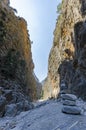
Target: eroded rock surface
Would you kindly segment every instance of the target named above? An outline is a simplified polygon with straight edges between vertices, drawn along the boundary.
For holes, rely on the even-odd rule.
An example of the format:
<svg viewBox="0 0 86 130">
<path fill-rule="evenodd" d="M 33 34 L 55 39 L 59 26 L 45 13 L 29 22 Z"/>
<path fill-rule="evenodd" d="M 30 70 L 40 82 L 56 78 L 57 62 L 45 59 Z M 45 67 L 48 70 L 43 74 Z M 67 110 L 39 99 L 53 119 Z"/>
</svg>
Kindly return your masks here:
<svg viewBox="0 0 86 130">
<path fill-rule="evenodd" d="M 48 63 L 48 75 L 44 83 L 44 98 L 54 97 L 56 98 L 59 94 L 60 90 L 61 91 L 65 93 L 73 93 L 77 95 L 78 97 L 82 97 L 85 101 L 86 97 L 86 62 L 86 25 L 85 20 L 86 16 L 86 1 L 84 0 L 80 1 L 82 0 L 73 1 L 75 0 L 62 0 L 62 2 L 60 14 L 57 20 L 56 27 L 54 32 L 54 36 L 53 45 L 50 52 Z"/>
</svg>

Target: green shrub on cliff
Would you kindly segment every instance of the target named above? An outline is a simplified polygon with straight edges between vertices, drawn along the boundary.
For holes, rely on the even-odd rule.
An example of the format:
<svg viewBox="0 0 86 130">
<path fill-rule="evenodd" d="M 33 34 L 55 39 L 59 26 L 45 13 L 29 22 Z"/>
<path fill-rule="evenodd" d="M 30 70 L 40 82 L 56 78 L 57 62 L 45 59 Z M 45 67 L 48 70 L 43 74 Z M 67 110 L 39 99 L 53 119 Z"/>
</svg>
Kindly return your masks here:
<svg viewBox="0 0 86 130">
<path fill-rule="evenodd" d="M 59 3 L 57 6 L 57 13 L 59 13 L 60 15 L 62 7 L 62 3 Z"/>
</svg>

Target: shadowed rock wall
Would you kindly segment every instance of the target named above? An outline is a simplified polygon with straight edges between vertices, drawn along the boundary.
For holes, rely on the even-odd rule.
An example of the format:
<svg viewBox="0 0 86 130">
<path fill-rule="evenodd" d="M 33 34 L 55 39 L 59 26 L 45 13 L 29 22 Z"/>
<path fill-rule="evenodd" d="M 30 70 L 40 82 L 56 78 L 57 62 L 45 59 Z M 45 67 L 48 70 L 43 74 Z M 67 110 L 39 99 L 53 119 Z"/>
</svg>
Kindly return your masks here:
<svg viewBox="0 0 86 130">
<path fill-rule="evenodd" d="M 41 92 L 41 85 L 38 80 L 34 73 L 34 64 L 32 59 L 31 44 L 30 37 L 28 33 L 26 21 L 21 17 L 17 17 L 15 14 L 15 12 L 16 10 L 9 6 L 10 2 L 9 0 L 1 0 L 0 3 L 0 117 L 5 116 L 3 115 L 10 116 L 14 116 L 22 111 L 25 111 L 30 109 L 34 107 L 33 106 L 30 102 L 39 98 L 40 98 Z"/>
</svg>

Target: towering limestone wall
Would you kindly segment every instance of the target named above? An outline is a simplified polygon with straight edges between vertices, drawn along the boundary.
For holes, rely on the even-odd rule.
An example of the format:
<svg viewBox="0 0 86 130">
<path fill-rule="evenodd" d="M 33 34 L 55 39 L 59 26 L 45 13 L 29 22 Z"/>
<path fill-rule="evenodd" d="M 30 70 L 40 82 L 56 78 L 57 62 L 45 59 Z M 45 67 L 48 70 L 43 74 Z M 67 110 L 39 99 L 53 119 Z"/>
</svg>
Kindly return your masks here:
<svg viewBox="0 0 86 130">
<path fill-rule="evenodd" d="M 9 5 L 9 0 L 0 0 L 0 86 L 6 87 L 6 85 L 9 89 L 9 87 L 13 87 L 15 90 L 14 84 L 18 84 L 20 85 L 23 92 L 30 97 L 31 100 L 36 99 L 37 95 L 36 94 L 36 88 L 37 82 L 34 76 L 33 70 L 34 68 L 34 64 L 32 58 L 31 47 L 31 43 L 28 32 L 27 28 L 27 24 L 25 20 L 23 18 L 15 16 L 15 12 L 14 14 L 15 9 L 11 8 Z M 11 82 L 10 86 L 9 83 L 9 82 Z"/>
<path fill-rule="evenodd" d="M 83 74 L 82 75 L 82 80 L 80 77 L 81 73 L 82 73 L 81 66 L 84 66 L 83 69 L 84 69 L 83 72 L 84 73 L 85 73 L 85 54 L 86 53 L 80 50 L 84 50 L 85 51 L 83 47 L 85 46 L 83 45 L 82 49 L 79 45 L 80 43 L 82 44 L 86 44 L 85 37 L 86 37 L 85 33 L 83 34 L 82 34 L 86 27 L 85 23 L 86 5 L 86 1 L 84 0 L 76 0 L 78 1 L 72 0 L 63 0 L 62 3 L 59 17 L 58 17 L 55 29 L 54 34 L 53 46 L 50 52 L 49 59 L 48 64 L 49 62 L 48 69 L 48 75 L 46 80 L 44 84 L 44 96 L 45 98 L 52 97 L 57 97 L 59 92 L 63 89 L 65 88 L 67 93 L 72 92 L 73 92 L 80 96 L 82 92 L 79 93 L 74 91 L 80 91 L 76 89 L 80 87 L 77 87 L 79 80 L 81 80 L 80 83 L 83 82 L 83 79 L 85 80 L 86 77 L 83 78 Z M 79 77 L 78 79 L 78 74 L 76 73 L 79 73 Z M 81 61 L 84 62 L 84 63 L 82 63 L 81 62 Z M 80 63 L 81 63 L 81 65 L 79 65 Z M 83 89 L 82 86 L 81 89 Z M 80 40 L 83 39 L 85 40 Z M 76 79 L 75 77 L 76 74 Z M 82 54 L 83 52 L 84 54 Z M 84 55 L 84 59 L 83 57 Z"/>
</svg>

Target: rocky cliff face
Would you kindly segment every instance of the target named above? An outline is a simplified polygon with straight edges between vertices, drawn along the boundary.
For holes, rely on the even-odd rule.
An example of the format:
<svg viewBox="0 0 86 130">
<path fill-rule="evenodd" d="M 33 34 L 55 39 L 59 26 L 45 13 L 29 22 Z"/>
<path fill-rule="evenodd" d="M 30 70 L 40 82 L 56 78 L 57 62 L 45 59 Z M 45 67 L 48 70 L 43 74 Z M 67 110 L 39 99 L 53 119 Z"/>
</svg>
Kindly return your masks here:
<svg viewBox="0 0 86 130">
<path fill-rule="evenodd" d="M 85 83 L 83 85 L 83 79 L 86 83 L 85 68 L 86 70 L 85 65 L 85 49 L 86 39 L 85 41 L 86 33 L 85 29 L 86 27 L 85 23 L 86 5 L 86 1 L 84 0 L 83 1 L 79 0 L 76 1 L 72 0 L 63 0 L 62 2 L 61 13 L 58 18 L 57 20 L 56 27 L 54 33 L 53 47 L 52 48 L 50 52 L 49 58 L 48 73 L 47 79 L 44 84 L 44 97 L 57 97 L 58 93 L 65 88 L 67 93 L 74 92 L 79 96 L 83 95 L 82 96 L 84 99 L 86 94 L 85 89 Z M 81 84 L 81 86 L 78 86 L 78 83 Z"/>
<path fill-rule="evenodd" d="M 0 3 L 0 94 L 2 103 L 0 102 L 0 108 L 3 107 L 4 109 L 5 104 L 17 103 L 21 101 L 21 102 L 23 101 L 22 105 L 19 106 L 22 106 L 23 107 L 26 99 L 33 100 L 37 98 L 37 87 L 42 85 L 36 80 L 33 70 L 34 68 L 34 64 L 32 58 L 31 47 L 31 43 L 28 32 L 27 28 L 27 24 L 25 20 L 23 18 L 15 16 L 14 9 L 12 9 L 9 5 L 9 0 L 1 0 Z M 28 102 L 27 105 L 28 107 Z M 19 108 L 22 109 L 21 107 Z"/>
</svg>

